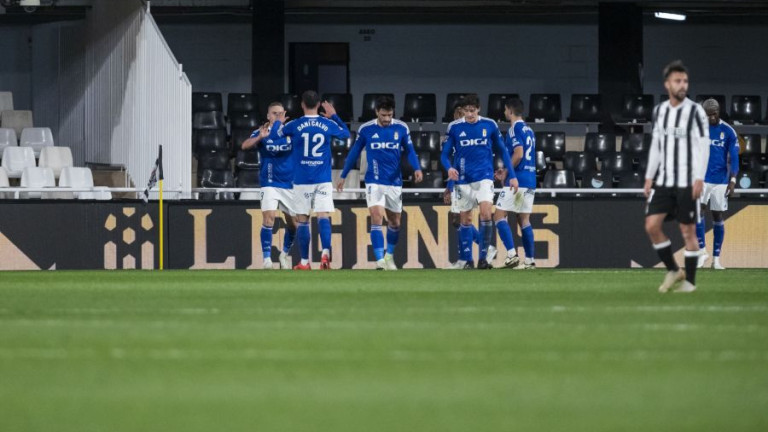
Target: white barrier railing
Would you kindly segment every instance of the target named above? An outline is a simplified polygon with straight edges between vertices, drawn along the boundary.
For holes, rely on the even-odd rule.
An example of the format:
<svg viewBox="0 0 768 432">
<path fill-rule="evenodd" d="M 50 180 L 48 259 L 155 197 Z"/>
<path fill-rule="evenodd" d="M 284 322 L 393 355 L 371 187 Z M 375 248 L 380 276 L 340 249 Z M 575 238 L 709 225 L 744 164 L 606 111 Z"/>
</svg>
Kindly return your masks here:
<svg viewBox="0 0 768 432">
<path fill-rule="evenodd" d="M 96 0 L 88 17 L 88 45 L 86 49 L 86 101 L 85 114 L 86 162 L 124 166 L 137 188 L 146 184 L 158 153 L 158 146 L 163 144 L 165 184 L 170 188 L 180 189 L 187 197 L 191 188 L 191 84 L 166 43 L 149 11 L 149 5 L 140 0 Z"/>
</svg>

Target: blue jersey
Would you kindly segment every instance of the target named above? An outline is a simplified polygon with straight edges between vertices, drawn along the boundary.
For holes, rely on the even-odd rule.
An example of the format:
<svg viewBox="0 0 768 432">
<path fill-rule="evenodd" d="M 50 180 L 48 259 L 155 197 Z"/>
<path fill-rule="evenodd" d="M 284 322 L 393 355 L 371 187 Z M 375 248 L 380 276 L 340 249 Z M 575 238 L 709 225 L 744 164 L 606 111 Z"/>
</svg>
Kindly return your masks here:
<svg viewBox="0 0 768 432">
<path fill-rule="evenodd" d="M 293 166 L 291 145 L 286 138 L 280 138 L 271 132 L 269 136 L 263 139 L 258 143 L 258 150 L 261 156 L 260 183 L 262 187 L 275 187 L 288 189 L 292 189 L 293 173 Z M 259 135 L 259 131 L 257 130 L 251 134 L 251 138 L 255 138 Z"/>
<path fill-rule="evenodd" d="M 345 178 L 360 156 L 361 152 L 365 148 L 368 167 L 365 177 L 365 183 L 396 186 L 402 186 L 401 167 L 401 158 L 403 150 L 407 151 L 408 160 L 414 170 L 421 170 L 419 160 L 415 153 L 408 127 L 404 122 L 395 119 L 388 127 L 381 127 L 375 119 L 360 126 L 356 140 L 347 156 L 341 177 Z"/>
<path fill-rule="evenodd" d="M 707 183 L 718 184 L 727 184 L 729 180 L 729 176 L 728 157 L 730 156 L 730 176 L 734 176 L 738 173 L 739 161 L 739 145 L 737 135 L 733 128 L 727 123 L 721 120 L 718 125 L 710 126 L 709 132 L 710 140 L 710 150 L 707 170 L 704 181 Z"/>
<path fill-rule="evenodd" d="M 335 137 L 345 141 L 350 135 L 349 131 L 343 121 L 336 115 L 329 119 L 315 115 L 302 117 L 289 122 L 280 129 L 279 122 L 274 123 L 279 127 L 278 137 L 287 137 L 289 143 L 292 147 L 294 170 L 293 184 L 318 184 L 332 181 L 331 170 L 331 140 Z"/>
<path fill-rule="evenodd" d="M 521 147 L 523 151 L 522 158 L 515 167 L 515 173 L 519 182 L 519 186 L 531 189 L 535 189 L 536 185 L 535 136 L 534 132 L 530 129 L 524 121 L 518 119 L 509 130 L 506 144 L 511 158 L 515 148 Z"/>
<path fill-rule="evenodd" d="M 505 145 L 501 134 L 495 121 L 484 117 L 480 117 L 476 123 L 467 123 L 464 118 L 456 120 L 449 124 L 442 150 L 441 161 L 446 170 L 453 168 L 458 170 L 459 174 L 458 184 L 467 184 L 483 180 L 494 180 L 494 149 L 501 155 L 503 162 L 509 173 L 509 178 L 514 178 L 515 174 L 509 158 L 509 153 Z"/>
</svg>

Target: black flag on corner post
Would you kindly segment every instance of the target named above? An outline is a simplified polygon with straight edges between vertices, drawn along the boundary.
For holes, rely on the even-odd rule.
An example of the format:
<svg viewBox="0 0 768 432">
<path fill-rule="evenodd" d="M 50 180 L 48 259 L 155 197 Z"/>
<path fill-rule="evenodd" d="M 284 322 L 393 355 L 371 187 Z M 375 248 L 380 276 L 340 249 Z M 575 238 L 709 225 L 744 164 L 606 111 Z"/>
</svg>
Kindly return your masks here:
<svg viewBox="0 0 768 432">
<path fill-rule="evenodd" d="M 158 180 L 163 180 L 162 151 L 162 145 L 160 145 L 158 157 L 152 170 L 147 186 L 144 191 L 142 198 L 145 204 L 149 201 L 149 191 L 156 185 Z"/>
</svg>

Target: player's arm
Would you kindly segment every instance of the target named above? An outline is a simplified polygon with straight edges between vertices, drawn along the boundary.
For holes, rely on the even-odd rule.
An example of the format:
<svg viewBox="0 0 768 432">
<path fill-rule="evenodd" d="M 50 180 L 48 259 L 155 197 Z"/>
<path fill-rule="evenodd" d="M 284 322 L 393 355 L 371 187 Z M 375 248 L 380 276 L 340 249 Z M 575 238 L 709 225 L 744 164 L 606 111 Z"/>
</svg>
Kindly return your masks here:
<svg viewBox="0 0 768 432">
<path fill-rule="evenodd" d="M 518 180 L 515 173 L 511 162 L 509 153 L 501 137 L 501 135 L 498 131 L 492 135 L 494 137 L 493 144 L 496 149 L 497 153 L 501 155 L 504 165 L 508 172 L 508 182 L 511 190 L 515 193 L 517 193 L 519 186 Z"/>
<path fill-rule="evenodd" d="M 416 154 L 413 144 L 411 140 L 409 131 L 406 128 L 406 132 L 401 139 L 401 145 L 406 149 L 408 161 L 414 171 L 414 182 L 419 183 L 423 180 L 423 173 L 421 169 L 418 157 Z"/>
<path fill-rule="evenodd" d="M 366 140 L 365 135 L 358 132 L 358 135 L 355 141 L 347 155 L 340 179 L 337 183 L 337 189 L 340 193 L 343 189 L 344 182 L 349 172 L 355 165 L 366 145 Z"/>
<path fill-rule="evenodd" d="M 660 159 L 661 155 L 660 144 L 661 146 L 661 137 L 656 122 L 656 118 L 658 114 L 659 106 L 657 106 L 653 113 L 654 122 L 652 130 L 652 139 L 649 151 L 647 169 L 646 168 L 645 178 L 644 193 L 647 198 L 650 194 L 650 190 L 652 185 L 653 179 L 656 175 L 661 161 Z"/>
<path fill-rule="evenodd" d="M 343 120 L 338 116 L 333 105 L 326 101 L 322 101 L 322 106 L 324 110 L 323 116 L 334 121 L 339 128 L 335 130 L 331 130 L 331 135 L 342 140 L 345 140 L 350 137 L 350 132 Z"/>
<path fill-rule="evenodd" d="M 264 124 L 261 128 L 253 131 L 250 137 L 242 142 L 240 146 L 242 150 L 249 150 L 255 146 L 267 136 L 268 125 Z"/>
<path fill-rule="evenodd" d="M 445 141 L 443 143 L 443 148 L 441 154 L 441 163 L 448 173 L 449 180 L 458 180 L 458 171 L 452 167 L 450 160 L 454 148 L 455 142 L 449 130 L 446 135 Z"/>
<path fill-rule="evenodd" d="M 730 164 L 730 176 L 729 181 L 726 192 L 726 196 L 730 195 L 735 188 L 737 180 L 737 176 L 739 171 L 739 143 L 737 135 L 734 132 L 729 138 L 730 144 L 729 148 Z"/>
<path fill-rule="evenodd" d="M 694 183 L 692 186 L 692 194 L 694 199 L 698 199 L 703 191 L 703 184 L 708 166 L 710 145 L 708 121 L 704 110 L 701 106 L 697 106 L 695 113 L 694 124 L 692 136 L 695 141 L 692 146 L 693 177 Z"/>
<path fill-rule="evenodd" d="M 523 127 L 521 123 L 516 123 L 513 129 L 510 134 L 509 139 L 511 145 L 508 147 L 513 149 L 512 160 L 512 166 L 516 168 L 522 160 L 524 155 L 524 149 L 522 144 L 517 137 L 519 136 L 523 136 Z"/>
</svg>

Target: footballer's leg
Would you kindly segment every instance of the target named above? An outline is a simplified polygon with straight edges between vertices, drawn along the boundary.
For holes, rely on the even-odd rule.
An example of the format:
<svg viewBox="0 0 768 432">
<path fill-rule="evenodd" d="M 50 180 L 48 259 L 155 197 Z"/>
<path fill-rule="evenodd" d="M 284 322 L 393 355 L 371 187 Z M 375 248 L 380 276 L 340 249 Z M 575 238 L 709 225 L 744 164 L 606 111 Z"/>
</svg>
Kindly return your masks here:
<svg viewBox="0 0 768 432">
<path fill-rule="evenodd" d="M 523 245 L 525 253 L 524 269 L 535 269 L 534 248 L 535 243 L 534 240 L 534 232 L 530 222 L 530 213 L 519 213 L 517 216 L 518 225 L 520 226 Z"/>
<path fill-rule="evenodd" d="M 301 258 L 301 263 L 294 266 L 294 270 L 310 270 L 311 268 L 309 262 L 309 246 L 311 238 L 309 223 L 309 215 L 305 214 L 298 214 L 296 218 L 298 223 L 297 228 L 297 238 L 300 250 Z"/>
<path fill-rule="evenodd" d="M 684 257 L 685 263 L 685 280 L 680 286 L 675 289 L 675 292 L 691 292 L 695 290 L 695 278 L 699 254 L 698 244 L 698 240 L 696 236 L 695 227 L 694 223 L 682 223 L 678 224 L 685 243 Z"/>
<path fill-rule="evenodd" d="M 487 261 L 488 248 L 489 248 L 493 233 L 493 224 L 492 217 L 493 205 L 492 201 L 482 201 L 479 203 L 480 213 L 479 217 L 480 221 L 480 236 L 478 269 L 489 269 L 493 267 Z"/>
<path fill-rule="evenodd" d="M 705 235 L 705 216 L 702 210 L 701 215 L 696 224 L 696 232 L 699 248 L 701 252 L 698 258 L 698 262 L 697 264 L 698 268 L 703 268 L 705 264 L 708 257 L 706 250 Z"/>
<path fill-rule="evenodd" d="M 646 216 L 645 225 L 645 229 L 660 259 L 665 265 L 667 269 L 667 273 L 662 283 L 659 287 L 659 292 L 665 293 L 676 283 L 682 281 L 685 277 L 685 272 L 681 270 L 675 261 L 671 246 L 671 242 L 662 231 L 662 225 L 666 214 L 650 214 Z"/>
<path fill-rule="evenodd" d="M 401 213 L 387 209 L 386 211 L 387 217 L 387 249 L 384 257 L 385 265 L 385 270 L 391 270 L 389 271 L 397 270 L 397 267 L 394 261 L 394 254 L 399 238 L 401 223 Z"/>
<path fill-rule="evenodd" d="M 461 222 L 460 231 L 460 238 L 461 252 L 457 266 L 462 269 L 470 269 L 474 268 L 474 263 L 472 253 L 473 236 L 472 223 L 472 210 L 467 211 L 462 211 L 460 215 Z"/>
<path fill-rule="evenodd" d="M 273 263 L 271 259 L 272 242 L 274 222 L 276 214 L 276 210 L 266 210 L 262 212 L 263 218 L 262 227 L 260 232 L 260 236 L 263 258 L 263 269 L 267 269 L 269 270 L 273 269 Z"/>
<path fill-rule="evenodd" d="M 290 215 L 288 212 L 284 212 L 285 228 L 283 246 L 279 256 L 280 268 L 283 269 L 290 269 L 289 256 L 290 251 L 296 238 L 296 234 L 297 226 L 295 216 Z"/>
<path fill-rule="evenodd" d="M 509 225 L 507 218 L 508 212 L 500 208 L 498 203 L 494 215 L 495 223 L 499 236 L 508 252 L 504 262 L 504 267 L 514 268 L 519 264 L 519 260 L 513 238 L 513 234 Z"/>
<path fill-rule="evenodd" d="M 327 212 L 318 212 L 317 215 L 318 227 L 322 249 L 321 258 L 321 270 L 330 270 L 330 258 L 331 236 L 332 230 L 331 232 L 330 214 Z"/>
<path fill-rule="evenodd" d="M 722 270 L 726 269 L 720 264 L 720 256 L 725 233 L 724 224 L 724 211 L 712 211 L 713 223 L 713 235 L 714 239 L 713 244 L 713 269 Z"/>
<path fill-rule="evenodd" d="M 371 218 L 371 226 L 370 233 L 371 243 L 376 261 L 376 270 L 383 270 L 387 267 L 384 261 L 384 236 L 382 232 L 382 227 L 384 215 L 384 207 L 381 205 L 374 205 L 369 207 L 369 210 Z"/>
</svg>

